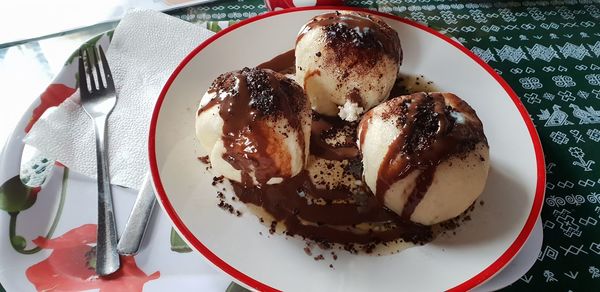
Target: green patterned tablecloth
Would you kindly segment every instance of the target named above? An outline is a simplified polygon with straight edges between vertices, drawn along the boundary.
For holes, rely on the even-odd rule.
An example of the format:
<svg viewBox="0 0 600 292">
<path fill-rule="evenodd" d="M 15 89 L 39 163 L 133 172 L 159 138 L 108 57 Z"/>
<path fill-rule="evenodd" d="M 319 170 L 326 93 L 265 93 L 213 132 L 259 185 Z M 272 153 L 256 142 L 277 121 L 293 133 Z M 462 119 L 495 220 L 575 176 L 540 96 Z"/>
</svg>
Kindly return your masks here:
<svg viewBox="0 0 600 292">
<path fill-rule="evenodd" d="M 542 215 L 544 230 L 544 243 L 534 267 L 516 282 L 504 290 L 509 291 L 600 291 L 600 18 L 600 2 L 584 0 L 576 1 L 526 1 L 522 2 L 490 1 L 474 2 L 439 0 L 355 0 L 347 3 L 352 6 L 365 7 L 409 18 L 446 31 L 492 66 L 515 90 L 527 108 L 540 136 L 544 149 L 548 175 L 546 197 Z M 184 9 L 172 12 L 176 16 L 192 22 L 242 19 L 266 11 L 263 2 L 259 0 L 246 1 L 230 1 L 208 6 Z"/>
</svg>

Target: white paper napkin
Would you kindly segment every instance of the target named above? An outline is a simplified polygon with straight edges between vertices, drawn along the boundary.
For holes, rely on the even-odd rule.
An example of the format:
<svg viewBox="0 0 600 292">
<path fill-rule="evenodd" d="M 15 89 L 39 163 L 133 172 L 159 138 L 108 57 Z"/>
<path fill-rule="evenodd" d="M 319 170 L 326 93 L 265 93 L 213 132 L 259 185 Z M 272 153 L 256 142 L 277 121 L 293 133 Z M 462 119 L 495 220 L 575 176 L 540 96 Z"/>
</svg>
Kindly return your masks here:
<svg viewBox="0 0 600 292">
<path fill-rule="evenodd" d="M 116 105 L 108 120 L 107 138 L 110 176 L 112 184 L 139 189 L 145 174 L 148 170 L 147 153 L 147 140 L 150 119 L 155 102 L 164 84 L 181 60 L 195 47 L 213 34 L 211 31 L 162 13 L 149 10 L 136 10 L 128 13 L 120 22 L 115 31 L 109 48 L 106 53 L 113 76 L 118 98 Z M 73 170 L 93 178 L 96 177 L 95 139 L 92 121 L 85 113 L 79 104 L 79 93 L 77 92 L 48 115 L 39 120 L 24 139 L 25 143 L 33 146 L 51 158 L 55 159 Z"/>
</svg>

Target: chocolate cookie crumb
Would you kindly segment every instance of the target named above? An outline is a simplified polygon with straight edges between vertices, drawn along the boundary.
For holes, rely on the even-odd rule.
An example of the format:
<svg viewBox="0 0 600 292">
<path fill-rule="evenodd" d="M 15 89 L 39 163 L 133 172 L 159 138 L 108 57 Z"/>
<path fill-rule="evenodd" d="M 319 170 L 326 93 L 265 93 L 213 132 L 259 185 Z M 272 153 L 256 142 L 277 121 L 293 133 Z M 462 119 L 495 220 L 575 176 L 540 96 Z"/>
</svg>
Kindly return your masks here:
<svg viewBox="0 0 600 292">
<path fill-rule="evenodd" d="M 307 246 L 305 247 L 303 248 L 305 249 L 303 249 L 305 253 L 309 256 L 312 256 L 312 253 L 311 249 Z"/>
<path fill-rule="evenodd" d="M 235 212 L 235 210 L 232 205 L 229 204 L 222 200 L 220 200 L 218 204 L 219 207 L 224 210 L 232 214 L 236 213 Z"/>
<path fill-rule="evenodd" d="M 214 177 L 213 176 L 213 180 L 211 184 L 214 186 L 216 186 L 218 184 L 222 184 L 224 181 L 224 176 L 220 175 L 222 176 Z"/>
<path fill-rule="evenodd" d="M 199 155 L 198 160 L 205 164 L 210 164 L 209 156 L 207 155 L 205 156 L 200 156 Z"/>
</svg>

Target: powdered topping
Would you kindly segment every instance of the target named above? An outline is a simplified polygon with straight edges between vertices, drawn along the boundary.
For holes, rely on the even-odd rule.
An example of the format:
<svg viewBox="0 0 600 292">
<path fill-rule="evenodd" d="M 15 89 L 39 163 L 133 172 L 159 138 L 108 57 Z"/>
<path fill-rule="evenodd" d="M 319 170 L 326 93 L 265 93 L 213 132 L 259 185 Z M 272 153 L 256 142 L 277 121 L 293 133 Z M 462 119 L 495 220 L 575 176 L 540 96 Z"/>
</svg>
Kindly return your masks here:
<svg viewBox="0 0 600 292">
<path fill-rule="evenodd" d="M 382 54 L 386 54 L 391 57 L 394 61 L 399 62 L 402 56 L 399 37 L 395 31 L 389 25 L 379 18 L 366 13 L 354 12 L 335 12 L 320 15 L 315 17 L 302 28 L 297 38 L 296 43 L 310 30 L 318 28 L 322 28 L 326 33 L 326 44 L 335 48 L 337 56 L 340 60 L 351 55 L 359 54 L 367 63 L 374 63 Z"/>
</svg>

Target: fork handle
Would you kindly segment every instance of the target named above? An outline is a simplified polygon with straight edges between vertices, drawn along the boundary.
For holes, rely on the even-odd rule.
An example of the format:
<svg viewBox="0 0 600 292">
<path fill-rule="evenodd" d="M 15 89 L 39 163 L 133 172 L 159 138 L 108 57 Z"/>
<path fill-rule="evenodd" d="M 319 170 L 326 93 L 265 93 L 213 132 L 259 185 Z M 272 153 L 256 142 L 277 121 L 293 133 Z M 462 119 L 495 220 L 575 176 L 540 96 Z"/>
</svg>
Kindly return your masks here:
<svg viewBox="0 0 600 292">
<path fill-rule="evenodd" d="M 112 194 L 109 177 L 107 156 L 105 140 L 106 136 L 106 124 L 107 116 L 93 117 L 95 129 L 96 141 L 97 169 L 98 197 L 98 216 L 97 239 L 96 254 L 97 252 L 96 273 L 102 276 L 109 275 L 117 271 L 120 266 L 120 260 L 117 251 L 117 233 L 112 198 Z"/>
</svg>

